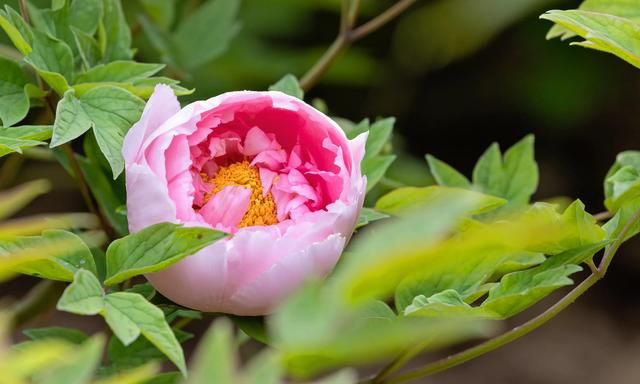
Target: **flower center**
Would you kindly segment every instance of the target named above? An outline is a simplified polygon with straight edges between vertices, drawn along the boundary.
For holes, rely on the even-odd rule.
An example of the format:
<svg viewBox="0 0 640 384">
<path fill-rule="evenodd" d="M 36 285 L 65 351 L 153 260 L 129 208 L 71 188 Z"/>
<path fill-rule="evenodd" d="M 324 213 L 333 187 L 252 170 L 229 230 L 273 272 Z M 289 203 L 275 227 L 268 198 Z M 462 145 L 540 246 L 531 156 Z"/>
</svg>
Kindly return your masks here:
<svg viewBox="0 0 640 384">
<path fill-rule="evenodd" d="M 201 175 L 204 181 L 213 185 L 214 187 L 212 191 L 205 194 L 204 199 L 205 203 L 215 194 L 227 186 L 239 186 L 247 188 L 251 190 L 250 204 L 238 227 L 242 227 L 278 224 L 277 216 L 276 205 L 271 193 L 263 195 L 263 187 L 260 178 L 259 170 L 255 166 L 251 166 L 247 160 L 241 162 L 237 162 L 229 165 L 220 167 L 217 173 L 211 179 L 205 174 Z"/>
</svg>

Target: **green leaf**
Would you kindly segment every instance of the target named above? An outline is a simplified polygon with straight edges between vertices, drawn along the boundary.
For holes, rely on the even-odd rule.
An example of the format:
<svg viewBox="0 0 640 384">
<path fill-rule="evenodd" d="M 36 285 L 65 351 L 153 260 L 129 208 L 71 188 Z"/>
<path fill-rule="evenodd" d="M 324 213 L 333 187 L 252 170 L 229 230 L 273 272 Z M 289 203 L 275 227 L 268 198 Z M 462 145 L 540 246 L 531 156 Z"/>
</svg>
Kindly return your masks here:
<svg viewBox="0 0 640 384">
<path fill-rule="evenodd" d="M 165 360 L 165 355 L 148 340 L 144 338 L 138 338 L 132 343 L 126 346 L 116 337 L 112 337 L 108 344 L 108 355 L 110 364 L 107 370 L 114 371 L 120 371 L 133 368 L 138 367 L 153 361 Z M 173 331 L 179 343 L 182 343 L 192 338 L 194 335 L 178 330 Z"/>
<path fill-rule="evenodd" d="M 478 214 L 488 212 L 506 204 L 506 200 L 494 196 L 486 195 L 481 193 L 458 188 L 452 188 L 440 186 L 430 186 L 428 187 L 404 187 L 396 189 L 385 195 L 378 200 L 376 204 L 376 209 L 387 214 L 400 215 L 410 213 L 416 209 L 442 197 L 451 196 L 455 199 L 463 199 L 468 198 L 476 203 L 471 212 L 473 214 Z"/>
<path fill-rule="evenodd" d="M 101 285 L 94 274 L 86 270 L 80 270 L 76 272 L 73 282 L 66 288 L 57 305 L 58 310 L 69 312 L 82 315 L 94 315 L 100 313 L 104 307 L 104 292 Z"/>
<path fill-rule="evenodd" d="M 624 151 L 616 156 L 616 161 L 607 174 L 604 185 L 605 193 L 605 205 L 609 211 L 616 212 L 624 205 L 640 197 L 640 151 Z"/>
<path fill-rule="evenodd" d="M 165 64 L 159 64 L 141 63 L 133 61 L 116 61 L 103 65 L 99 65 L 90 69 L 76 78 L 76 83 L 108 82 L 131 82 L 149 77 L 155 74 L 164 68 Z"/>
<path fill-rule="evenodd" d="M 89 36 L 92 36 L 97 30 L 100 21 L 103 15 L 104 9 L 102 0 L 76 0 L 71 2 L 69 19 L 71 22 L 71 26 Z"/>
<path fill-rule="evenodd" d="M 149 15 L 156 24 L 165 29 L 171 28 L 170 27 L 174 21 L 176 4 L 175 0 L 141 0 L 141 3 L 144 8 L 145 12 Z"/>
<path fill-rule="evenodd" d="M 117 60 L 130 60 L 133 56 L 131 48 L 131 34 L 130 29 L 125 19 L 120 0 L 103 0 L 103 20 L 102 18 L 103 31 L 98 29 L 99 36 L 103 34 L 104 47 L 103 56 L 105 62 L 109 62 Z"/>
<path fill-rule="evenodd" d="M 372 363 L 396 355 L 402 351 L 415 346 L 418 341 L 426 351 L 444 347 L 468 338 L 486 334 L 488 330 L 485 322 L 476 320 L 472 322 L 461 319 L 440 319 L 413 317 L 396 317 L 390 309 L 379 302 L 365 302 L 363 306 L 349 307 L 342 304 L 333 290 L 319 289 L 319 286 L 310 286 L 289 298 L 282 307 L 271 316 L 269 323 L 274 345 L 282 354 L 282 362 L 294 377 L 308 377 L 338 367 Z"/>
<path fill-rule="evenodd" d="M 111 285 L 116 284 L 137 275 L 161 270 L 200 250 L 227 235 L 225 233 L 207 228 L 192 227 L 186 228 L 176 224 L 166 223 L 161 223 L 146 228 L 136 233 L 114 241 L 107 250 L 107 278 L 104 284 Z"/>
<path fill-rule="evenodd" d="M 426 155 L 426 159 L 428 163 L 431 173 L 438 184 L 444 186 L 462 188 L 467 189 L 471 187 L 471 184 L 467 178 L 452 167 L 431 155 Z"/>
<path fill-rule="evenodd" d="M 189 69 L 193 69 L 219 56 L 226 50 L 231 40 L 239 30 L 239 25 L 236 21 L 240 2 L 236 0 L 209 0 L 201 6 L 179 25 L 173 37 L 172 43 L 182 67 Z M 206 44 L 193 36 L 208 36 Z"/>
<path fill-rule="evenodd" d="M 640 12 L 636 2 L 633 0 L 585 0 L 580 5 L 578 9 L 583 11 L 587 11 L 613 15 L 629 19 L 635 22 L 640 22 Z M 547 34 L 547 39 L 559 37 L 563 40 L 576 36 L 572 31 L 560 25 L 556 24 L 550 30 Z"/>
<path fill-rule="evenodd" d="M 64 144 L 80 136 L 95 125 L 83 107 L 82 103 L 74 95 L 73 91 L 68 91 L 58 103 L 56 110 L 56 115 L 53 128 L 53 134 L 50 145 L 51 148 Z"/>
<path fill-rule="evenodd" d="M 166 322 L 162 311 L 139 294 L 124 292 L 118 292 L 107 295 L 104 299 L 104 316 L 111 329 L 124 345 L 130 345 L 141 334 L 163 353 L 186 375 L 186 366 L 182 349 L 176 337 Z"/>
<path fill-rule="evenodd" d="M 57 94 L 62 96 L 69 87 L 68 82 L 72 77 L 73 73 L 73 55 L 71 50 L 67 44 L 57 39 L 36 30 L 33 30 L 33 49 L 30 54 L 23 60 L 35 68 L 38 73 L 43 79 Z"/>
<path fill-rule="evenodd" d="M 640 68 L 640 24 L 622 17 L 601 13 L 577 10 L 562 11 L 558 10 L 552 10 L 540 16 L 543 19 L 550 20 L 581 37 L 586 40 L 570 44 L 607 52 L 613 54 L 635 66 Z"/>
<path fill-rule="evenodd" d="M 304 96 L 304 92 L 301 88 L 299 84 L 298 79 L 293 75 L 287 74 L 277 82 L 269 87 L 269 91 L 279 91 L 302 100 L 303 100 Z"/>
<path fill-rule="evenodd" d="M 582 270 L 581 266 L 576 265 L 590 258 L 607 244 L 607 241 L 578 247 L 548 258 L 544 263 L 531 269 L 511 273 L 504 276 L 499 283 L 490 289 L 488 297 L 483 303 L 482 307 L 500 314 L 504 318 L 510 317 L 529 307 L 559 288 L 573 284 L 573 282 L 568 276 Z"/>
<path fill-rule="evenodd" d="M 98 144 L 111 167 L 115 179 L 122 171 L 124 167 L 124 162 L 121 151 L 124 136 L 128 130 L 139 118 L 144 107 L 144 101 L 123 89 L 110 86 L 101 86 L 90 90 L 77 99 L 72 90 L 65 94 L 63 99 L 58 105 L 51 146 L 55 147 L 76 138 L 92 127 Z"/>
<path fill-rule="evenodd" d="M 89 382 L 101 360 L 104 343 L 104 338 L 101 334 L 91 338 L 84 342 L 75 352 L 72 358 L 65 363 L 56 367 L 48 372 L 42 374 L 43 377 L 46 377 L 46 383 L 51 384 L 83 384 Z"/>
<path fill-rule="evenodd" d="M 43 236 L 21 237 L 11 241 L 0 241 L 0 257 L 9 257 L 13 253 L 32 249 L 36 250 L 47 246 L 51 248 L 49 258 L 24 263 L 15 269 L 18 272 L 53 280 L 72 281 L 76 271 L 84 269 L 95 273 L 96 269 L 94 261 L 90 251 L 81 238 L 70 232 L 59 230 L 48 230 L 43 232 Z M 55 246 L 58 244 L 65 245 L 63 246 Z"/>
<path fill-rule="evenodd" d="M 506 151 L 503 159 L 499 147 L 496 143 L 492 144 L 479 159 L 473 171 L 473 180 L 474 186 L 479 188 L 482 192 L 507 199 L 508 203 L 504 210 L 512 210 L 526 205 L 538 186 L 538 169 L 533 154 L 534 139 L 532 135 L 528 135 Z"/>
<path fill-rule="evenodd" d="M 367 191 L 370 191 L 382 178 L 391 164 L 397 157 L 394 155 L 385 155 L 383 156 L 377 156 L 369 158 L 365 158 L 361 164 L 363 174 L 367 177 Z"/>
<path fill-rule="evenodd" d="M 367 139 L 365 150 L 365 158 L 371 158 L 380 154 L 385 146 L 390 141 L 395 122 L 395 118 L 391 117 L 378 120 L 369 127 L 369 135 Z"/>
<path fill-rule="evenodd" d="M 141 295 L 146 299 L 150 301 L 154 296 L 155 296 L 156 292 L 155 288 L 149 283 L 145 283 L 137 284 L 126 290 L 127 292 L 136 293 Z"/>
<path fill-rule="evenodd" d="M 75 344 L 83 344 L 89 337 L 87 334 L 77 329 L 71 328 L 52 326 L 54 327 L 35 328 L 23 330 L 22 333 L 32 340 L 55 339 L 63 340 Z"/>
<path fill-rule="evenodd" d="M 0 9 L 0 26 L 8 36 L 16 48 L 24 55 L 28 55 L 31 53 L 32 49 L 30 42 L 32 38 L 32 33 L 30 29 L 19 15 L 16 14 L 14 10 L 5 5 L 6 13 L 3 13 Z M 24 32 L 28 31 L 28 35 L 22 33 L 21 28 Z M 13 22 L 15 19 L 19 24 Z"/>
<path fill-rule="evenodd" d="M 29 98 L 25 88 L 29 81 L 18 64 L 16 62 L 0 57 L 0 119 L 5 127 L 11 126 L 19 122 L 27 115 L 29 108 Z"/>
<path fill-rule="evenodd" d="M 192 384 L 219 383 L 233 383 L 238 382 L 235 371 L 238 363 L 234 346 L 234 340 L 232 326 L 228 319 L 224 318 L 220 318 L 214 322 L 203 338 L 197 350 L 187 383 Z"/>
<path fill-rule="evenodd" d="M 356 225 L 356 229 L 367 225 L 374 221 L 376 221 L 390 217 L 383 213 L 376 211 L 375 209 L 364 207 L 361 211 Z"/>
<path fill-rule="evenodd" d="M 111 166 L 114 179 L 121 173 L 124 167 L 124 161 L 122 155 L 122 145 L 124 136 L 131 126 L 139 119 L 144 107 L 144 101 L 127 91 L 116 87 L 105 86 L 92 89 L 80 97 L 82 107 L 93 123 L 94 131 L 99 147 Z"/>
<path fill-rule="evenodd" d="M 13 152 L 22 153 L 22 149 L 47 144 L 40 140 L 46 140 L 50 138 L 52 134 L 52 126 L 20 126 L 8 128 L 4 128 L 0 127 L 0 157 Z"/>
<path fill-rule="evenodd" d="M 94 196 L 101 207 L 107 219 L 119 235 L 123 236 L 128 234 L 128 229 L 127 216 L 116 211 L 122 206 L 126 203 L 126 198 L 119 178 L 115 183 L 110 176 L 110 170 L 107 162 L 107 170 L 101 164 L 106 162 L 99 149 L 96 141 L 94 135 L 86 135 L 84 142 L 84 151 L 87 157 L 77 156 L 81 170 Z"/>
<path fill-rule="evenodd" d="M 9 217 L 23 208 L 37 197 L 50 191 L 51 187 L 51 183 L 45 179 L 39 179 L 24 183 L 5 191 L 0 192 L 0 220 Z"/>
<path fill-rule="evenodd" d="M 90 35 L 78 29 L 71 27 L 77 51 L 85 67 L 86 68 L 90 68 L 96 65 L 101 59 L 101 55 L 100 48 L 97 41 Z"/>
<path fill-rule="evenodd" d="M 250 384 L 281 384 L 282 380 L 281 376 L 283 374 L 279 356 L 277 352 L 272 350 L 265 350 L 251 359 L 248 363 L 246 369 L 246 375 L 245 383 Z"/>
<path fill-rule="evenodd" d="M 436 317 L 442 317 L 446 318 L 457 317 L 480 318 L 500 318 L 498 314 L 488 309 L 479 307 L 473 307 L 466 303 L 456 290 L 448 289 L 428 297 L 421 295 L 415 297 L 411 305 L 407 306 L 404 310 L 405 316 Z"/>
<path fill-rule="evenodd" d="M 238 328 L 244 332 L 248 336 L 264 344 L 269 344 L 268 336 L 267 331 L 265 326 L 264 317 L 260 316 L 230 316 L 230 318 Z"/>
</svg>

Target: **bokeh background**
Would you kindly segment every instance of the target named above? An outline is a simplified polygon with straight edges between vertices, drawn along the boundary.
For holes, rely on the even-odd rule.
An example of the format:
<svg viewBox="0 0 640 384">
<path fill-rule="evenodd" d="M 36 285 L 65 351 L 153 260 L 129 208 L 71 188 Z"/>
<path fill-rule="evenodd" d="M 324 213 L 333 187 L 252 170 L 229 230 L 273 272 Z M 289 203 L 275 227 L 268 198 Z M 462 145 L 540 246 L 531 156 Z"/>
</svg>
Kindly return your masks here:
<svg viewBox="0 0 640 384">
<path fill-rule="evenodd" d="M 543 0 L 418 0 L 405 14 L 347 50 L 306 98 L 323 100 L 331 114 L 357 121 L 368 118 L 395 116 L 397 120 L 393 146 L 400 156 L 382 184 L 426 185 L 432 182 L 423 155 L 429 152 L 469 175 L 477 158 L 491 142 L 498 141 L 504 149 L 530 132 L 536 135 L 536 155 L 541 174 L 537 200 L 565 196 L 582 199 L 593 214 L 603 210 L 602 180 L 618 151 L 640 148 L 640 71 L 613 56 L 570 46 L 566 42 L 544 40 L 551 23 L 537 19 L 545 10 L 576 8 L 581 1 Z M 197 88 L 193 95 L 182 99 L 206 98 L 225 91 L 243 89 L 265 89 L 287 72 L 301 77 L 329 45 L 338 31 L 340 0 L 243 0 L 237 12 L 237 22 L 193 36 L 193 47 L 211 52 L 203 63 L 184 65 L 161 41 L 206 1 L 190 0 L 122 0 L 131 27 L 138 60 L 168 62 L 167 76 L 178 77 L 187 88 Z M 424 380 L 425 383 L 637 383 L 640 379 L 640 300 L 635 288 L 640 274 L 640 242 L 632 241 L 624 247 L 610 269 L 609 275 L 578 302 L 541 329 L 517 342 L 462 366 Z M 34 202 L 23 214 L 84 210 L 73 183 L 54 162 L 27 161 L 16 175 L 2 174 L 0 188 L 38 177 L 50 177 L 55 184 L 54 192 Z M 381 12 L 395 1 L 387 0 L 362 0 L 361 22 Z M 22 277 L 0 287 L 3 296 L 21 296 L 35 280 Z M 554 296 L 510 322 L 513 326 L 539 312 Z M 75 323 L 74 317 L 54 313 L 39 322 Z M 235 31 L 228 45 L 220 45 L 215 35 Z M 5 53 L 6 37 L 1 36 L 0 54 Z M 83 321 L 85 330 L 97 326 Z"/>
</svg>

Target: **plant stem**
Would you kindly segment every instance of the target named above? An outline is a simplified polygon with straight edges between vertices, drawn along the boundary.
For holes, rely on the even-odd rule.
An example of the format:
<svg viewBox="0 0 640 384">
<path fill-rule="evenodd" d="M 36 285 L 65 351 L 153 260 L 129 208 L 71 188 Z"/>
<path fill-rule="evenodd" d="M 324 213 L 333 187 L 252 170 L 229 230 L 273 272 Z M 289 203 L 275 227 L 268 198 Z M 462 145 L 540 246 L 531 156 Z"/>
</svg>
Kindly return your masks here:
<svg viewBox="0 0 640 384">
<path fill-rule="evenodd" d="M 473 359 L 507 344 L 525 335 L 538 328 L 554 317 L 571 304 L 597 282 L 604 277 L 611 262 L 630 230 L 640 219 L 640 211 L 638 209 L 625 225 L 616 239 L 606 250 L 597 270 L 584 280 L 560 300 L 541 314 L 525 323 L 497 337 L 458 353 L 436 361 L 425 366 L 387 380 L 378 376 L 369 382 L 373 383 L 399 384 L 424 377 L 443 371 Z M 385 375 L 390 374 L 389 369 L 385 369 Z M 393 366 L 396 370 L 401 367 Z"/>
<path fill-rule="evenodd" d="M 62 148 L 66 156 L 73 171 L 73 175 L 76 179 L 80 191 L 86 205 L 90 212 L 97 216 L 103 229 L 109 238 L 113 238 L 114 232 L 104 216 L 94 203 L 87 183 L 74 152 L 70 144 L 71 143 L 64 143 Z"/>
<path fill-rule="evenodd" d="M 399 15 L 414 3 L 417 1 L 415 0 L 400 0 L 378 16 L 352 31 L 351 36 L 351 41 L 356 41 L 375 31 Z"/>
<path fill-rule="evenodd" d="M 300 81 L 300 85 L 303 90 L 307 91 L 312 88 L 327 71 L 339 55 L 354 42 L 362 38 L 375 31 L 396 17 L 413 4 L 416 0 L 401 0 L 371 20 L 361 26 L 354 29 L 354 25 L 356 21 L 360 3 L 360 0 L 343 0 L 341 14 L 340 32 L 327 50 L 315 64 L 303 76 Z"/>
<path fill-rule="evenodd" d="M 614 215 L 610 212 L 608 211 L 604 211 L 593 215 L 594 218 L 598 221 L 603 221 L 611 218 Z"/>
<path fill-rule="evenodd" d="M 27 24 L 30 24 L 30 20 L 26 5 L 24 0 L 19 0 L 19 6 L 20 12 L 23 18 Z"/>
</svg>

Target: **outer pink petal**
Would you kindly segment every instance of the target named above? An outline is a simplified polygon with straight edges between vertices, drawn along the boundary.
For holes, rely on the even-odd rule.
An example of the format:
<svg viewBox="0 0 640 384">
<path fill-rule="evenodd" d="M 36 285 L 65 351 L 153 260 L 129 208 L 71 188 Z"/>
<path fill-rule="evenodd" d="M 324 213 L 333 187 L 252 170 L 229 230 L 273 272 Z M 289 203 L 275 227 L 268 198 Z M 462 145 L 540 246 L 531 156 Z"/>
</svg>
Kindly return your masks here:
<svg viewBox="0 0 640 384">
<path fill-rule="evenodd" d="M 172 89 L 168 85 L 160 84 L 155 87 L 153 93 L 146 105 L 140 120 L 131 128 L 124 139 L 123 148 L 123 154 L 126 164 L 134 163 L 141 154 L 142 146 L 143 141 L 169 118 L 180 110 L 180 105 Z"/>
<path fill-rule="evenodd" d="M 339 258 L 346 240 L 340 235 L 331 235 L 323 240 L 312 244 L 305 248 L 298 251 L 286 254 L 268 270 L 257 278 L 237 291 L 230 299 L 228 309 L 239 315 L 259 315 L 269 313 L 288 296 L 303 284 L 307 280 L 313 278 L 322 278 L 329 274 Z"/>
<path fill-rule="evenodd" d="M 175 205 L 169 197 L 166 184 L 163 180 L 159 178 L 145 165 L 131 164 L 126 167 L 127 207 L 129 227 L 131 232 L 135 232 L 144 228 L 150 225 L 162 222 L 176 222 L 176 210 Z"/>
</svg>

